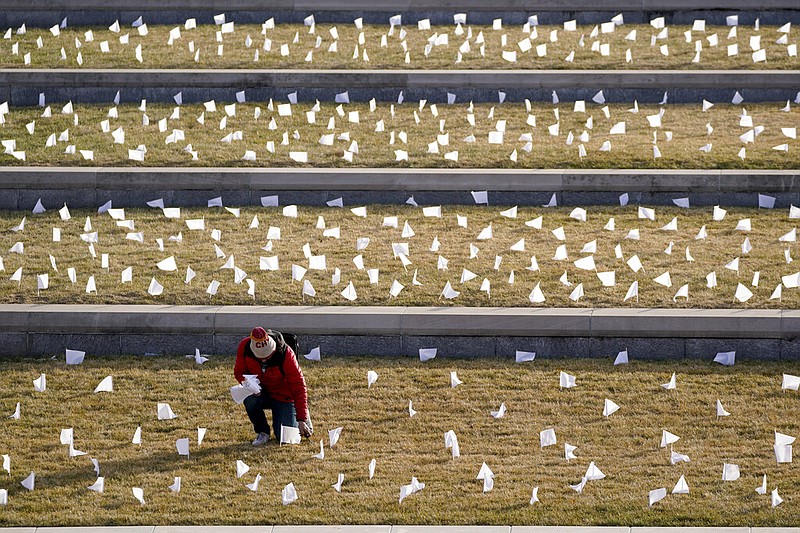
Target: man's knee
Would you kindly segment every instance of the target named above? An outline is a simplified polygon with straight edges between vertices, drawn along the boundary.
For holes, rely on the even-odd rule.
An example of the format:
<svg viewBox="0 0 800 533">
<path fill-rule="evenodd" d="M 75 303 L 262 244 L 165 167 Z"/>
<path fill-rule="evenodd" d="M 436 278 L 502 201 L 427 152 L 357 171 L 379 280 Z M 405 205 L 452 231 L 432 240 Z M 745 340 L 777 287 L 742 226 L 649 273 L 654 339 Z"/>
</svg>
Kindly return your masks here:
<svg viewBox="0 0 800 533">
<path fill-rule="evenodd" d="M 243 401 L 246 411 L 253 412 L 263 408 L 262 406 L 260 397 L 254 395 L 250 395 Z"/>
<path fill-rule="evenodd" d="M 294 427 L 298 426 L 295 410 L 293 404 L 282 403 L 277 405 L 273 405 L 273 416 L 277 425 L 278 424 Z"/>
</svg>

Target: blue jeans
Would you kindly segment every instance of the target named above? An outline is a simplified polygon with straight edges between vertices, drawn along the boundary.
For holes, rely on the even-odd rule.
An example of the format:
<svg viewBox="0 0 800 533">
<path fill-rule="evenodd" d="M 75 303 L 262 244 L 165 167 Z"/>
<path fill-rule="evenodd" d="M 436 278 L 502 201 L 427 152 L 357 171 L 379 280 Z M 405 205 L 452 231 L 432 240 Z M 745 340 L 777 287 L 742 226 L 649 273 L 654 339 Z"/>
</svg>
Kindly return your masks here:
<svg viewBox="0 0 800 533">
<path fill-rule="evenodd" d="M 281 425 L 289 427 L 298 427 L 294 403 L 281 402 L 270 398 L 263 392 L 260 396 L 251 395 L 243 401 L 248 416 L 253 425 L 255 433 L 265 433 L 269 435 L 270 431 L 270 427 L 264 412 L 267 408 L 272 410 L 272 423 L 275 430 L 275 437 L 280 440 L 280 429 Z"/>
</svg>

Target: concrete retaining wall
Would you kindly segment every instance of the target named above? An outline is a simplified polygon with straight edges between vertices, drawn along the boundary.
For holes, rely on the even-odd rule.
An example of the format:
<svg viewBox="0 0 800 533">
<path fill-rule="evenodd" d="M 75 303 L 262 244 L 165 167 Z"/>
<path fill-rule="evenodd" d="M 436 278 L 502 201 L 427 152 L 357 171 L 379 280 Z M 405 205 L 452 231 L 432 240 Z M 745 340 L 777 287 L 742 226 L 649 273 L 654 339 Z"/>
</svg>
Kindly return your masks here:
<svg viewBox="0 0 800 533">
<path fill-rule="evenodd" d="M 593 24 L 607 21 L 619 12 L 623 13 L 627 23 L 643 23 L 663 14 L 669 23 L 691 24 L 694 19 L 702 18 L 711 24 L 725 24 L 725 15 L 740 14 L 740 24 L 752 24 L 756 17 L 764 24 L 797 23 L 800 11 L 795 0 L 707 0 L 701 1 L 679 0 L 593 0 L 540 0 L 534 3 L 511 0 L 485 2 L 478 0 L 240 0 L 182 0 L 170 2 L 168 10 L 162 0 L 141 0 L 133 7 L 121 9 L 119 4 L 95 0 L 54 0 L 38 2 L 11 0 L 0 0 L 0 27 L 18 26 L 25 22 L 28 26 L 49 27 L 67 17 L 70 25 L 109 25 L 116 19 L 126 26 L 141 15 L 148 24 L 178 24 L 193 16 L 202 24 L 213 24 L 213 14 L 224 13 L 238 23 L 260 23 L 272 16 L 279 22 L 300 22 L 312 12 L 318 22 L 350 22 L 360 16 L 368 23 L 388 24 L 389 15 L 402 14 L 404 25 L 414 25 L 419 19 L 428 18 L 435 24 L 453 24 L 453 13 L 466 13 L 469 24 L 489 24 L 495 18 L 501 17 L 506 24 L 523 24 L 531 14 L 538 14 L 541 24 L 559 23 L 575 18 L 582 24 Z"/>
<path fill-rule="evenodd" d="M 63 353 L 65 348 L 84 350 L 95 355 L 144 354 L 189 354 L 197 347 L 204 353 L 231 354 L 237 343 L 255 324 L 300 334 L 302 353 L 320 345 L 323 355 L 356 355 L 417 356 L 420 348 L 436 347 L 440 357 L 513 357 L 516 350 L 535 351 L 538 357 L 610 357 L 626 347 L 633 359 L 712 358 L 719 351 L 737 350 L 737 359 L 800 360 L 800 310 L 730 310 L 472 308 L 346 307 L 293 307 L 4 305 L 0 307 L 0 356 L 31 355 L 39 356 Z"/>
<path fill-rule="evenodd" d="M 460 12 L 481 11 L 514 11 L 518 10 L 541 11 L 646 11 L 651 10 L 672 11 L 698 9 L 719 9 L 731 11 L 739 11 L 773 9 L 798 9 L 795 0 L 547 0 L 539 0 L 535 3 L 518 0 L 494 0 L 490 2 L 479 0 L 172 0 L 169 6 L 176 10 L 193 10 L 201 12 L 230 12 L 255 10 L 318 11 L 362 11 L 366 10 L 399 13 L 428 10 Z M 121 12 L 119 5 L 102 0 L 50 0 L 34 2 L 20 2 L 16 0 L 0 0 L 0 10 L 31 12 L 50 10 Z M 164 0 L 137 0 L 135 12 L 164 11 Z"/>
<path fill-rule="evenodd" d="M 28 211 L 32 209 L 40 197 L 46 209 L 59 208 L 66 202 L 70 207 L 96 208 L 110 200 L 116 207 L 144 207 L 146 202 L 161 197 L 171 206 L 205 206 L 210 198 L 222 195 L 225 205 L 260 205 L 261 196 L 278 194 L 281 205 L 295 204 L 323 206 L 328 201 L 342 196 L 345 205 L 382 204 L 403 204 L 411 194 L 420 205 L 455 204 L 474 205 L 470 190 L 488 190 L 490 205 L 544 205 L 555 192 L 559 205 L 618 204 L 620 193 L 628 193 L 630 202 L 658 205 L 673 205 L 672 199 L 689 196 L 691 205 L 727 205 L 758 206 L 758 192 L 776 197 L 776 208 L 800 205 L 800 171 L 639 170 L 477 169 L 416 169 L 212 168 L 98 168 L 0 167 L 0 209 Z"/>
<path fill-rule="evenodd" d="M 734 87 L 738 89 L 781 88 L 800 90 L 800 72 L 793 70 L 520 70 L 326 70 L 237 69 L 233 70 L 135 69 L 1 69 L 0 74 L 0 85 L 15 87 L 25 86 L 48 87 L 108 87 L 125 88 L 154 87 L 214 88 L 283 87 L 290 88 L 303 87 L 338 88 L 423 87 L 427 88 L 458 87 L 513 89 L 531 89 L 536 88 L 557 89 L 565 87 L 582 88 L 673 88 Z"/>
<path fill-rule="evenodd" d="M 456 94 L 458 102 L 477 101 L 498 101 L 498 91 L 506 92 L 506 101 L 552 101 L 552 92 L 556 91 L 561 100 L 591 99 L 602 88 L 607 102 L 632 102 L 636 99 L 643 103 L 661 103 L 665 90 L 671 103 L 700 103 L 703 98 L 715 101 L 730 101 L 737 90 L 749 102 L 794 100 L 800 90 L 800 70 L 723 71 L 717 70 L 694 71 L 666 70 L 649 71 L 539 70 L 279 70 L 272 69 L 252 70 L 44 69 L 0 69 L 0 100 L 8 100 L 12 106 L 37 106 L 39 93 L 45 93 L 48 102 L 65 102 L 110 103 L 119 90 L 122 102 L 173 102 L 173 96 L 180 91 L 185 103 L 211 100 L 235 101 L 235 92 L 245 90 L 248 101 L 286 100 L 289 93 L 296 92 L 300 101 L 333 101 L 336 94 L 348 90 L 351 101 L 377 100 L 395 102 L 402 90 L 406 101 L 411 102 L 424 98 L 433 103 L 447 103 L 447 92 Z"/>
</svg>

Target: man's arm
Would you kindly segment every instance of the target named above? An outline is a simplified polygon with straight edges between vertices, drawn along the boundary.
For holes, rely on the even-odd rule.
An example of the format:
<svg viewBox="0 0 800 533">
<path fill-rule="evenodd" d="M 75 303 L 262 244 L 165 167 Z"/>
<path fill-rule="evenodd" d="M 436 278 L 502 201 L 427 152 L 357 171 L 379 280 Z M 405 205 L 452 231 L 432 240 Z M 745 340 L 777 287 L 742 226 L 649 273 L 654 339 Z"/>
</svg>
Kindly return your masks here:
<svg viewBox="0 0 800 533">
<path fill-rule="evenodd" d="M 244 338 L 239 344 L 237 349 L 237 353 L 234 366 L 234 375 L 237 381 L 241 384 L 244 380 L 244 374 L 246 370 L 244 354 L 245 343 L 249 342 L 249 338 Z"/>
</svg>

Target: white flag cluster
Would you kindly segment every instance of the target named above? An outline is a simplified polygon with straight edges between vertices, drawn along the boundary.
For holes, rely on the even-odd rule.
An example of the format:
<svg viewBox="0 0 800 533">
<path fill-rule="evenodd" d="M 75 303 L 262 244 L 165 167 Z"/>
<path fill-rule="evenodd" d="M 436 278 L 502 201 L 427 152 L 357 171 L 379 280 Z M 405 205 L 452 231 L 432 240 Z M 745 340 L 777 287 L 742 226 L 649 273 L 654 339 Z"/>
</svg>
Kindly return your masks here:
<svg viewBox="0 0 800 533">
<path fill-rule="evenodd" d="M 109 64 L 108 55 L 118 54 L 147 66 L 166 53 L 184 57 L 187 63 L 224 69 L 227 57 L 245 55 L 256 67 L 268 60 L 277 63 L 276 68 L 287 68 L 297 61 L 314 65 L 315 57 L 332 56 L 350 68 L 370 64 L 370 56 L 380 51 L 395 65 L 410 68 L 431 68 L 443 61 L 465 69 L 486 59 L 502 63 L 509 68 L 540 64 L 571 64 L 575 62 L 600 61 L 636 63 L 644 57 L 665 62 L 664 68 L 686 68 L 713 58 L 718 61 L 742 55 L 755 65 L 780 58 L 797 58 L 797 45 L 788 22 L 776 28 L 760 25 L 758 19 L 752 28 L 739 25 L 738 14 L 726 17 L 726 26 L 712 26 L 703 19 L 695 19 L 689 30 L 683 31 L 666 24 L 664 16 L 654 17 L 649 23 L 651 35 L 640 35 L 641 29 L 624 29 L 625 19 L 621 13 L 594 27 L 581 25 L 574 18 L 551 26 L 539 26 L 538 14 L 529 16 L 524 23 L 512 24 L 498 17 L 488 26 L 474 24 L 465 13 L 455 13 L 451 25 L 433 25 L 429 17 L 410 20 L 401 15 L 389 16 L 383 24 L 364 24 L 362 17 L 355 19 L 352 24 L 318 24 L 313 14 L 306 16 L 303 31 L 298 31 L 296 24 L 280 23 L 269 17 L 258 26 L 242 26 L 222 14 L 215 16 L 216 32 L 202 28 L 194 17 L 165 31 L 156 25 L 151 33 L 143 15 L 134 22 L 132 30 L 125 30 L 118 20 L 105 22 L 108 28 L 79 32 L 74 47 L 64 47 L 66 22 L 52 26 L 49 32 L 35 37 L 27 32 L 25 25 L 7 30 L 6 39 L 14 31 L 15 40 L 2 48 L 14 65 L 37 67 L 56 57 L 73 67 L 101 68 Z M 337 95 L 337 102 L 350 102 L 346 91 Z M 566 54 L 553 52 L 554 42 L 570 52 Z M 247 101 L 243 90 L 236 94 L 237 103 Z M 182 93 L 173 96 L 179 106 L 182 102 Z M 448 94 L 448 102 L 453 103 L 456 95 Z M 610 39 L 613 33 L 621 34 L 619 39 Z"/>
<path fill-rule="evenodd" d="M 709 218 L 698 231 L 691 227 L 670 236 L 670 244 L 663 252 L 651 246 L 664 235 L 660 209 L 637 206 L 637 218 L 622 225 L 619 215 L 608 218 L 581 207 L 566 211 L 533 208 L 487 209 L 491 214 L 491 223 L 477 231 L 456 208 L 424 208 L 415 212 L 385 208 L 403 214 L 405 227 L 426 225 L 432 237 L 400 230 L 400 216 L 367 212 L 366 207 L 358 207 L 334 228 L 328 228 L 324 216 L 319 214 L 303 246 L 281 236 L 281 227 L 303 210 L 296 205 L 278 207 L 278 196 L 270 196 L 249 223 L 241 208 L 225 207 L 222 196 L 208 200 L 209 210 L 196 218 L 180 208 L 165 207 L 161 198 L 147 204 L 165 217 L 139 232 L 132 211 L 102 205 L 98 217 L 72 218 L 66 205 L 25 219 L 23 230 L 7 235 L 8 254 L 0 259 L 0 271 L 14 272 L 6 279 L 23 298 L 63 295 L 64 291 L 86 292 L 86 298 L 105 297 L 134 282 L 140 295 L 155 303 L 172 301 L 179 294 L 195 291 L 198 302 L 214 301 L 220 293 L 247 304 L 262 297 L 259 288 L 289 281 L 292 289 L 282 295 L 286 303 L 323 301 L 362 304 L 366 292 L 374 302 L 376 289 L 388 299 L 418 298 L 423 295 L 440 305 L 496 299 L 497 294 L 519 293 L 513 285 L 522 285 L 526 298 L 512 304 L 523 306 L 592 305 L 596 298 L 611 298 L 627 305 L 684 305 L 699 296 L 737 307 L 796 297 L 800 279 L 791 255 L 800 208 L 791 206 L 786 220 L 776 211 L 767 218 L 731 219 L 723 208 L 690 208 Z M 28 238 L 52 232 L 58 243 L 69 234 L 81 239 L 59 244 L 42 255 L 36 244 L 25 245 Z M 741 254 L 724 256 L 719 250 L 719 238 L 744 232 Z M 142 254 L 157 251 L 156 259 L 146 266 L 130 266 L 131 240 Z M 92 257 L 91 266 L 60 268 L 66 253 Z M 575 221 L 590 228 L 603 225 L 600 234 L 588 243 L 576 236 Z M 685 273 L 686 267 L 702 269 L 706 283 L 698 282 Z M 765 236 L 752 234 L 754 224 L 769 224 Z M 669 226 L 686 227 L 680 216 L 669 215 Z M 733 355 L 720 351 L 718 362 L 732 365 Z M 338 239 L 325 236 L 335 228 Z M 355 237 L 342 238 L 342 228 Z M 174 225 L 183 215 L 185 227 Z M 390 251 L 393 260 L 387 262 L 383 255 Z"/>
</svg>

